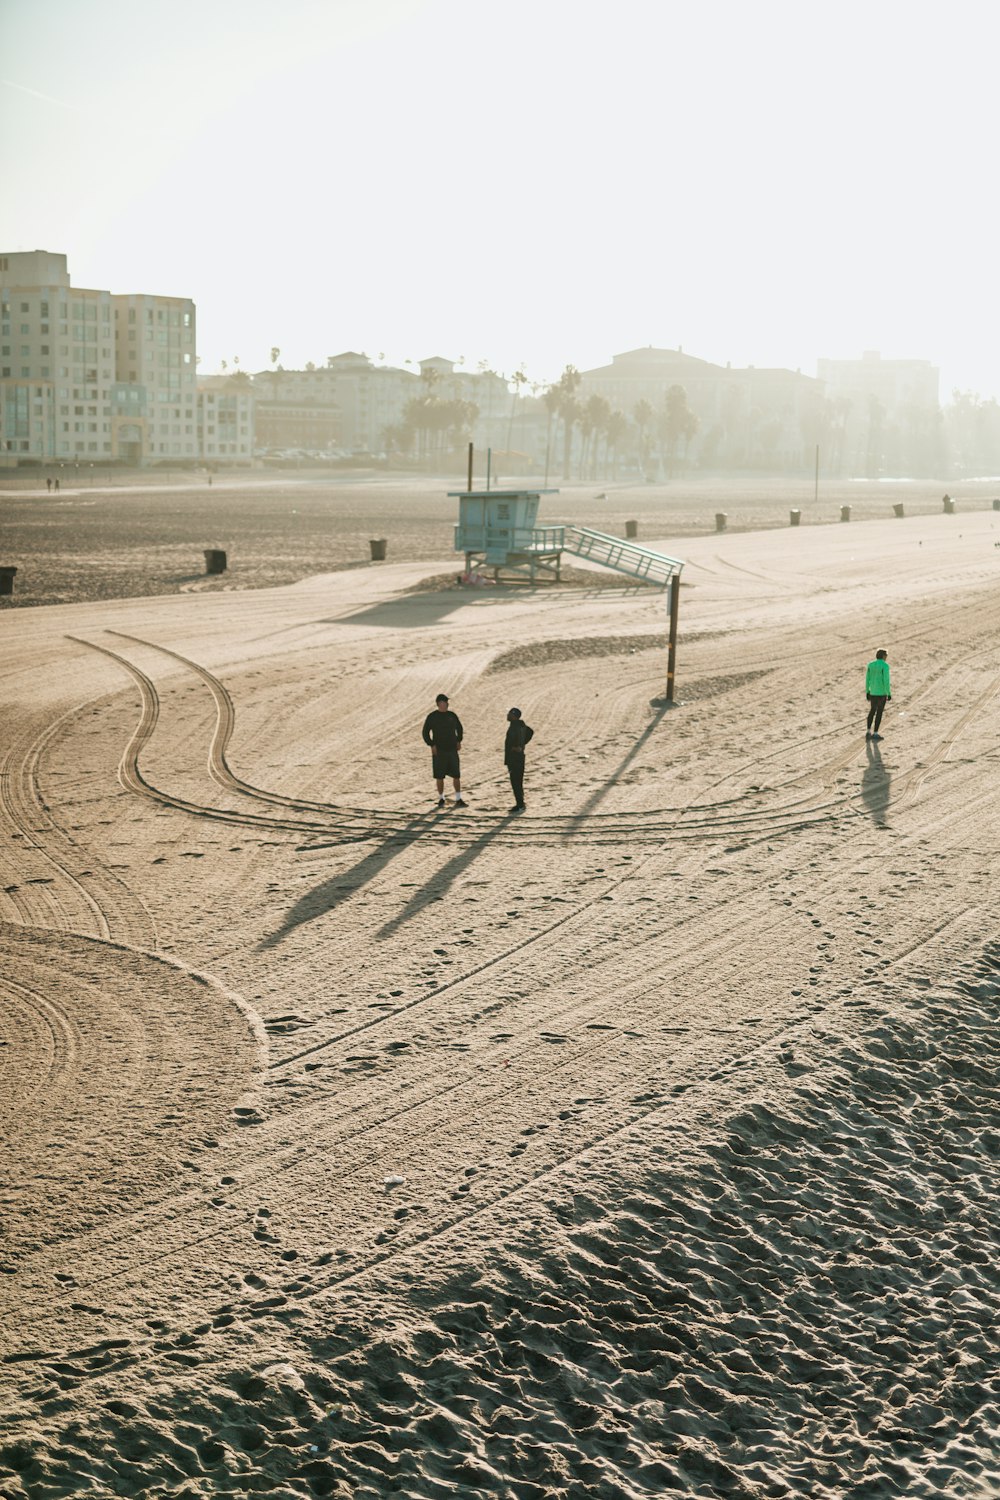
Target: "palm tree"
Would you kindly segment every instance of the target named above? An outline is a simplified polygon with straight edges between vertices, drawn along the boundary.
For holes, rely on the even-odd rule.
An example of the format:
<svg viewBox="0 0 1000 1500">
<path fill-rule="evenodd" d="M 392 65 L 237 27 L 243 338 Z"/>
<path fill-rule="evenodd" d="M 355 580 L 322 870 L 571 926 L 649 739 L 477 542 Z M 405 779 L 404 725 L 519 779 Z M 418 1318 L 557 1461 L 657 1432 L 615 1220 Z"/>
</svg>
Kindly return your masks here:
<svg viewBox="0 0 1000 1500">
<path fill-rule="evenodd" d="M 664 410 L 661 417 L 660 426 L 667 450 L 669 473 L 673 477 L 678 442 L 683 441 L 685 456 L 691 440 L 698 430 L 698 419 L 688 406 L 686 392 L 683 386 L 676 384 L 668 388 L 664 401 Z"/>
<path fill-rule="evenodd" d="M 553 423 L 559 412 L 560 398 L 557 386 L 551 385 L 543 393 L 542 399 L 546 407 L 547 413 L 546 448 L 545 463 L 544 484 L 548 486 L 551 448 L 551 439 Z"/>
<path fill-rule="evenodd" d="M 633 410 L 633 417 L 638 429 L 640 466 L 645 477 L 649 458 L 650 432 L 654 413 L 651 405 L 646 399 L 640 399 L 636 404 Z"/>
<path fill-rule="evenodd" d="M 587 462 L 591 461 L 591 477 L 595 477 L 597 439 L 611 413 L 610 403 L 602 395 L 594 394 L 589 397 L 584 405 L 581 421 L 584 443 L 583 452 L 581 456 L 581 478 L 587 477 Z"/>
<path fill-rule="evenodd" d="M 580 418 L 582 408 L 574 395 L 582 379 L 579 371 L 572 365 L 567 365 L 560 379 L 551 389 L 554 394 L 555 410 L 563 422 L 563 437 L 564 451 L 563 468 L 564 478 L 570 478 L 570 462 L 573 426 Z"/>
<path fill-rule="evenodd" d="M 623 412 L 619 410 L 610 410 L 604 424 L 605 448 L 605 468 L 607 468 L 608 450 L 612 451 L 614 458 L 613 477 L 617 480 L 618 474 L 619 448 L 621 443 L 628 433 L 628 422 Z"/>
<path fill-rule="evenodd" d="M 529 382 L 522 363 L 510 378 L 514 387 L 508 424 L 506 447 L 507 452 L 511 452 L 513 437 L 513 425 L 519 397 L 522 386 Z"/>
</svg>

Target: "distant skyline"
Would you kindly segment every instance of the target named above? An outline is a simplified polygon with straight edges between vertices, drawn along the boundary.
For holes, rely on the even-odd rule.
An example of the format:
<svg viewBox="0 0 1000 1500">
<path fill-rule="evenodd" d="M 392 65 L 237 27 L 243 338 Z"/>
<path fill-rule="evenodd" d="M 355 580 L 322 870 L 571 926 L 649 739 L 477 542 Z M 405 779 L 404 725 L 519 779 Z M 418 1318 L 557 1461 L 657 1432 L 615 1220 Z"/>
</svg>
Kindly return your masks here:
<svg viewBox="0 0 1000 1500">
<path fill-rule="evenodd" d="M 942 401 L 957 387 L 1000 398 L 1000 313 L 995 292 L 993 8 L 983 3 L 846 3 L 622 0 L 612 7 L 574 0 L 284 0 L 131 1 L 9 0 L 0 13 L 0 249 L 65 252 L 75 285 L 194 298 L 202 373 L 238 356 L 243 369 L 266 368 L 273 345 L 288 368 L 353 348 L 396 365 L 438 355 L 548 382 L 570 361 L 583 368 L 605 364 L 614 353 L 652 343 L 723 364 L 792 367 L 815 376 L 817 358 L 925 359 L 940 367 Z"/>
</svg>

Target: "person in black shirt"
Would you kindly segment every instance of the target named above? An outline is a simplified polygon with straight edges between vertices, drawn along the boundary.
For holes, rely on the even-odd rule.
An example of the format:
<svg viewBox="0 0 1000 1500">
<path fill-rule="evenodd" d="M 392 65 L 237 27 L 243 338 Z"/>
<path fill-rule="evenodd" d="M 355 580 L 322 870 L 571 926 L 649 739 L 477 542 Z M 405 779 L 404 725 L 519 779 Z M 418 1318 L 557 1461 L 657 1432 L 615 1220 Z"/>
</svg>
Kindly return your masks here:
<svg viewBox="0 0 1000 1500">
<path fill-rule="evenodd" d="M 463 728 L 457 715 L 449 709 L 449 698 L 440 693 L 436 699 L 436 709 L 428 714 L 423 725 L 422 738 L 432 751 L 432 773 L 437 786 L 439 808 L 445 808 L 444 777 L 451 777 L 455 794 L 455 807 L 466 808 L 461 791 L 460 753 L 463 736 Z"/>
<path fill-rule="evenodd" d="M 524 722 L 519 708 L 511 708 L 507 715 L 508 728 L 506 732 L 504 748 L 504 761 L 507 766 L 511 785 L 515 798 L 515 805 L 510 812 L 524 811 L 525 806 L 523 785 L 525 766 L 525 747 L 533 736 L 533 729 Z"/>
</svg>

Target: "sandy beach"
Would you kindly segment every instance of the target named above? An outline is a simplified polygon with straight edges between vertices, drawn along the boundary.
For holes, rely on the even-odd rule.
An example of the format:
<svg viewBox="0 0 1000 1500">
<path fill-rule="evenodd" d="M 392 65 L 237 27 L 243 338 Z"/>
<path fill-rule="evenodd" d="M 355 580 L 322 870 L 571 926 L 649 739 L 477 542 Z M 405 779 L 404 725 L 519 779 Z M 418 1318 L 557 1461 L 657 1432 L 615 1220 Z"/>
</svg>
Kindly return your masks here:
<svg viewBox="0 0 1000 1500">
<path fill-rule="evenodd" d="M 707 491 L 672 525 L 667 497 L 559 495 L 548 510 L 600 526 L 638 513 L 642 539 L 684 558 L 676 706 L 665 707 L 665 595 L 649 588 L 420 589 L 455 569 L 449 500 L 429 514 L 386 483 L 365 522 L 317 551 L 325 499 L 303 500 L 305 536 L 278 558 L 262 489 L 255 577 L 201 580 L 194 516 L 128 565 L 133 575 L 175 580 L 137 599 L 67 581 L 89 544 L 51 546 L 49 583 L 0 617 L 0 1119 L 5 1146 L 0 1213 L 0 1500 L 88 1496 L 597 1500 L 676 1495 L 855 1499 L 1000 1495 L 1000 1380 L 997 1356 L 1000 1117 L 1000 790 L 1000 521 L 984 488 L 948 517 L 931 485 L 896 520 L 883 490 L 862 523 L 836 524 L 837 494 L 793 530 L 781 489 L 766 512 Z M 464 721 L 466 809 L 437 810 L 420 725 L 442 689 Z M 505 712 L 515 703 L 532 726 L 525 816 L 513 817 L 502 757 Z M 864 739 L 864 665 L 885 646 L 894 678 L 881 743 Z M 409 528 L 385 564 L 366 564 L 367 538 Z M 110 578 L 115 557 L 107 529 L 91 545 Z M 711 534 L 712 507 L 731 512 L 731 532 Z"/>
</svg>

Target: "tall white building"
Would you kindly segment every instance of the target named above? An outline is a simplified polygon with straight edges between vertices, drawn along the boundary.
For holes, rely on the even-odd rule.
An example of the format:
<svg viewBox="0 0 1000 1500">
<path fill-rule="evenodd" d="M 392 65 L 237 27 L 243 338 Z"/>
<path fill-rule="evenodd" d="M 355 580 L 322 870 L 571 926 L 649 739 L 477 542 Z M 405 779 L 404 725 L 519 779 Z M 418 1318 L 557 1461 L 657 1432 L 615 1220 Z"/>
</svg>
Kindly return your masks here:
<svg viewBox="0 0 1000 1500">
<path fill-rule="evenodd" d="M 195 309 L 190 299 L 150 296 L 113 296 L 110 291 L 72 287 L 65 255 L 36 251 L 0 255 L 0 460 L 7 465 L 25 462 L 151 463 L 190 460 L 198 457 L 195 405 Z"/>
<path fill-rule="evenodd" d="M 112 393 L 114 454 L 131 463 L 167 463 L 173 460 L 192 460 L 199 457 L 196 399 L 195 307 L 190 299 L 151 295 L 133 294 L 113 296 L 116 336 L 116 382 Z"/>
</svg>

